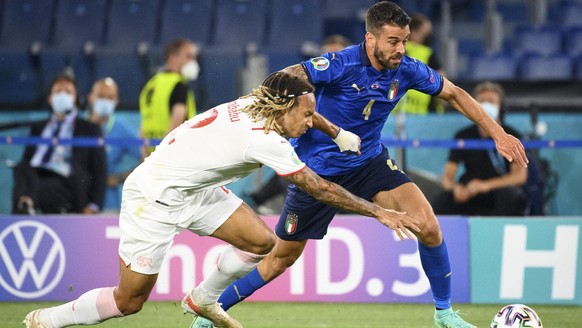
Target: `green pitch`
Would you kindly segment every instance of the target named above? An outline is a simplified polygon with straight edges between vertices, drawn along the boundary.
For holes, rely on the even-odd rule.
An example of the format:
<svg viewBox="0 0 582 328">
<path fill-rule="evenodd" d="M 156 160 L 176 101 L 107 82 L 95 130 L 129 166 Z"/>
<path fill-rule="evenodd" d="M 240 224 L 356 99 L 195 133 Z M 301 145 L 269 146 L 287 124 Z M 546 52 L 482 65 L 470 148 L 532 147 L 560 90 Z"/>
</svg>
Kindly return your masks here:
<svg viewBox="0 0 582 328">
<path fill-rule="evenodd" d="M 237 305 L 229 313 L 238 319 L 247 328 L 320 328 L 324 327 L 337 328 L 432 328 L 433 306 L 426 304 L 348 304 L 310 303 L 270 303 L 248 302 Z M 97 327 L 151 328 L 178 327 L 188 328 L 192 318 L 188 315 L 183 315 L 178 302 L 148 302 L 140 313 L 126 318 L 109 320 Z M 551 306 L 531 305 L 543 321 L 544 327 L 559 328 L 582 327 L 582 307 L 572 306 Z M 60 303 L 32 303 L 0 302 L 0 328 L 18 327 L 25 315 L 32 309 L 55 305 Z M 488 327 L 491 319 L 501 305 L 474 305 L 460 304 L 454 308 L 461 310 L 465 319 L 479 327 Z"/>
</svg>

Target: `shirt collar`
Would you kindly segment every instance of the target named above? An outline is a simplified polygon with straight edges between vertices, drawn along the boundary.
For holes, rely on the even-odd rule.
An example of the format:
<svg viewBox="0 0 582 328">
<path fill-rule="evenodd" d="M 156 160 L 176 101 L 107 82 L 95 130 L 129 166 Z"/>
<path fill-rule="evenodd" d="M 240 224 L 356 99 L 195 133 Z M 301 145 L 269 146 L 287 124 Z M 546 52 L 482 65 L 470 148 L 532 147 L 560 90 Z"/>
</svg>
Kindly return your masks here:
<svg viewBox="0 0 582 328">
<path fill-rule="evenodd" d="M 365 47 L 365 41 L 361 43 L 360 44 L 359 50 L 360 54 L 361 62 L 364 66 L 372 66 L 372 64 L 370 60 L 367 55 L 367 53 Z"/>
</svg>

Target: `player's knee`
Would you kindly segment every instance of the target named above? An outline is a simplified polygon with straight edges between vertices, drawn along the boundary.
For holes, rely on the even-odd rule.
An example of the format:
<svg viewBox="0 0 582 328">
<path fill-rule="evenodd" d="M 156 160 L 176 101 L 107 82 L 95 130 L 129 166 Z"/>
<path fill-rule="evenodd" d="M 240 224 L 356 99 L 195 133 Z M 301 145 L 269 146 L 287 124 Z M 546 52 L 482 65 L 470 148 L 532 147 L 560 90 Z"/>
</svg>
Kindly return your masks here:
<svg viewBox="0 0 582 328">
<path fill-rule="evenodd" d="M 256 254 L 261 255 L 265 255 L 269 253 L 273 248 L 275 245 L 276 239 L 274 235 L 272 234 L 267 234 L 258 239 L 254 240 L 253 245 L 246 251 Z"/>
<path fill-rule="evenodd" d="M 442 241 L 442 234 L 440 226 L 438 221 L 436 217 L 433 212 L 427 212 L 422 220 L 420 233 L 418 234 L 420 241 L 424 244 L 428 246 L 438 246 Z"/>
<path fill-rule="evenodd" d="M 117 306 L 120 312 L 125 316 L 137 313 L 138 312 L 142 309 L 144 304 L 147 299 L 147 297 L 131 297 L 133 298 L 125 299 L 121 300 L 121 302 L 117 304 Z"/>
</svg>

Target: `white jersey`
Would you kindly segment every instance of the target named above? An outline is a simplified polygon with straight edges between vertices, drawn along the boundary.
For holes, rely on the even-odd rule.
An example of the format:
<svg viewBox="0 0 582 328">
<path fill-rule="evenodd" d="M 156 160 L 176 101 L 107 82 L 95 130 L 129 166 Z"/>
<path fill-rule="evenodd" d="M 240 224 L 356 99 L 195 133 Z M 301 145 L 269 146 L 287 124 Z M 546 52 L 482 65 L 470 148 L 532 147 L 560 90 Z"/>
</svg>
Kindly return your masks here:
<svg viewBox="0 0 582 328">
<path fill-rule="evenodd" d="M 185 122 L 167 135 L 148 158 L 133 171 L 136 181 L 144 196 L 151 202 L 157 202 L 176 208 L 184 207 L 196 192 L 212 188 L 224 186 L 246 176 L 263 165 L 267 165 L 279 175 L 283 176 L 292 174 L 301 170 L 305 167 L 287 140 L 274 131 L 264 134 L 264 121 L 254 122 L 240 110 L 254 102 L 255 98 L 247 98 L 220 105 Z"/>
</svg>

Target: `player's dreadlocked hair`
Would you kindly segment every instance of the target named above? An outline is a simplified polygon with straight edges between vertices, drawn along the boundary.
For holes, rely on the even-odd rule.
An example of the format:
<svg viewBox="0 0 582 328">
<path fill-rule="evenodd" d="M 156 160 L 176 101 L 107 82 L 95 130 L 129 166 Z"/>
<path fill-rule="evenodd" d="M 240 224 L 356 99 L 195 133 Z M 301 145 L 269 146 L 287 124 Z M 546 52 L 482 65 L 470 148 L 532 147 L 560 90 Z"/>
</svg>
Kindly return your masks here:
<svg viewBox="0 0 582 328">
<path fill-rule="evenodd" d="M 388 25 L 397 26 L 401 28 L 405 28 L 410 23 L 411 19 L 398 5 L 390 1 L 382 1 L 375 4 L 367 10 L 365 21 L 366 31 L 371 33 L 377 36 L 384 25 Z"/>
<path fill-rule="evenodd" d="M 258 88 L 253 89 L 251 93 L 240 98 L 254 97 L 258 100 L 240 111 L 247 113 L 251 120 L 255 122 L 262 119 L 267 119 L 264 128 L 266 134 L 272 129 L 280 130 L 275 120 L 280 116 L 287 112 L 295 105 L 297 97 L 314 92 L 314 87 L 307 81 L 289 73 L 279 71 L 269 75 Z"/>
</svg>

